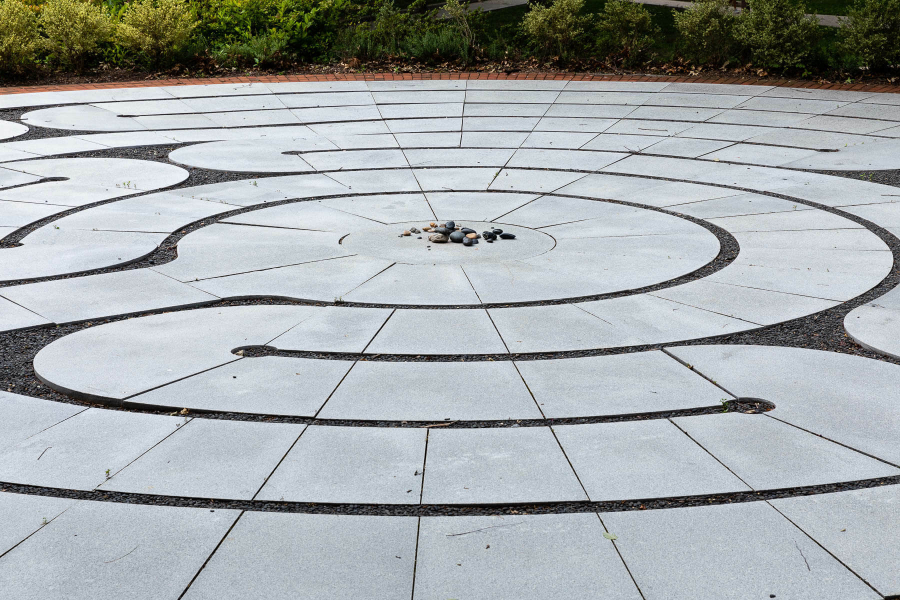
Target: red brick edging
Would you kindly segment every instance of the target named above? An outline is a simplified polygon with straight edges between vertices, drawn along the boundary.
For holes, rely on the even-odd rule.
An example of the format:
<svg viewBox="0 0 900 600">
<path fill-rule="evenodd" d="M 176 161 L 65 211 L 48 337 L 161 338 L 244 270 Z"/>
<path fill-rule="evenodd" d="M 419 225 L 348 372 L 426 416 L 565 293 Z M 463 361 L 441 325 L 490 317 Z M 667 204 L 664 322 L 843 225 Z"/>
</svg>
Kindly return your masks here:
<svg viewBox="0 0 900 600">
<path fill-rule="evenodd" d="M 743 77 L 709 76 L 603 75 L 594 75 L 579 73 L 513 73 L 455 72 L 451 73 L 399 73 L 329 74 L 250 76 L 212 78 L 180 78 L 117 82 L 8 87 L 0 87 L 0 95 L 39 92 L 189 85 L 266 82 L 366 81 L 431 80 L 562 80 L 585 81 L 644 81 L 752 85 L 857 91 L 877 93 L 900 93 L 900 85 L 878 84 L 868 84 L 818 83 L 809 81 L 756 79 Z"/>
</svg>

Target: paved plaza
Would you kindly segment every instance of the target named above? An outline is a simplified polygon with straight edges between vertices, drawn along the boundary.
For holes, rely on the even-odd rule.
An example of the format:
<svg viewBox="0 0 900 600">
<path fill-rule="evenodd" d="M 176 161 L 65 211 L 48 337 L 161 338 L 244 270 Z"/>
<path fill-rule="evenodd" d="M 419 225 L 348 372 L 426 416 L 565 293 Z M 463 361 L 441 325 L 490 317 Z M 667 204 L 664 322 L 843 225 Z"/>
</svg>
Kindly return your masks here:
<svg viewBox="0 0 900 600">
<path fill-rule="evenodd" d="M 661 82 L 425 80 L 221 84 L 63 91 L 0 96 L 0 598 L 31 599 L 575 600 L 876 599 L 900 597 L 900 173 L 900 94 Z"/>
</svg>

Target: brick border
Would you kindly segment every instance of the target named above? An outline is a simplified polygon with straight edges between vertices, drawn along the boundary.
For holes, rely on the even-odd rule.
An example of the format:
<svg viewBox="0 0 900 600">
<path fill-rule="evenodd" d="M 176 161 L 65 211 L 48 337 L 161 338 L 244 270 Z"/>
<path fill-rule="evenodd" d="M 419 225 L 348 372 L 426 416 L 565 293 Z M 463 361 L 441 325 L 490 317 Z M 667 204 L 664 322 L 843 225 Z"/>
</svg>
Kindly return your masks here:
<svg viewBox="0 0 900 600">
<path fill-rule="evenodd" d="M 208 78 L 180 78 L 116 82 L 7 87 L 0 86 L 0 95 L 43 92 L 190 85 L 264 82 L 378 81 L 433 80 L 560 80 L 585 81 L 639 81 L 750 85 L 855 91 L 878 93 L 900 93 L 900 85 L 878 84 L 865 84 L 821 83 L 799 80 L 773 80 L 726 76 L 705 76 L 701 77 L 653 75 L 595 75 L 584 73 L 518 73 L 453 72 L 449 73 L 413 73 L 311 74 L 257 76 L 243 76 Z"/>
</svg>

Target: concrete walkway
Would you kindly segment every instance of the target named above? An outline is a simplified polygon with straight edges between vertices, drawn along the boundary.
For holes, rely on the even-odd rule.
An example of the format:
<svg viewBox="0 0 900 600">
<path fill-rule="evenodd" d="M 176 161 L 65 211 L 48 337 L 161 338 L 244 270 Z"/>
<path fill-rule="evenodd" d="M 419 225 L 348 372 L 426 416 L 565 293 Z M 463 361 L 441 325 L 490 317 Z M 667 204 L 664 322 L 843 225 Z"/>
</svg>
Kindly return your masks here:
<svg viewBox="0 0 900 600">
<path fill-rule="evenodd" d="M 0 97 L 10 111 L 0 126 L 0 481 L 0 589 L 4 598 L 51 600 L 309 598 L 315 600 L 579 599 L 672 600 L 771 598 L 882 600 L 900 595 L 900 445 L 900 365 L 878 356 L 897 356 L 899 187 L 832 173 L 900 169 L 900 106 L 896 93 L 657 81 L 433 80 L 258 82 L 25 93 Z M 872 352 L 863 357 L 844 330 Z"/>
</svg>

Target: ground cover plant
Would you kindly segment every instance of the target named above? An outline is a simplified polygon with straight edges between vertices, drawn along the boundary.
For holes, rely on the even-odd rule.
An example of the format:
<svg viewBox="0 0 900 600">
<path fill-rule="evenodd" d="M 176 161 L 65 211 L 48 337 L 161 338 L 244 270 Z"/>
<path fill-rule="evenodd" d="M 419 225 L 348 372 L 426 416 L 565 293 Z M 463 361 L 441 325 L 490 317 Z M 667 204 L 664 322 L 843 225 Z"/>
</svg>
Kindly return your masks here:
<svg viewBox="0 0 900 600">
<path fill-rule="evenodd" d="M 280 72 L 309 69 L 451 69 L 468 68 L 511 71 L 532 67 L 584 70 L 632 70 L 675 72 L 732 69 L 758 74 L 831 77 L 851 80 L 862 76 L 895 79 L 900 69 L 900 0 L 749 0 L 749 10 L 736 11 L 728 0 L 697 0 L 686 11 L 640 4 L 630 0 L 533 0 L 527 4 L 484 13 L 456 0 L 434 5 L 421 0 L 0 0 L 0 76 L 8 81 L 46 77 L 51 74 L 111 70 L 202 75 L 249 69 Z M 838 29 L 821 27 L 811 14 L 822 8 L 847 15 Z"/>
</svg>

